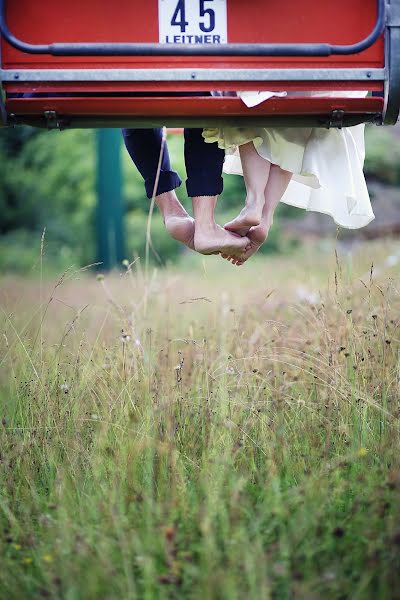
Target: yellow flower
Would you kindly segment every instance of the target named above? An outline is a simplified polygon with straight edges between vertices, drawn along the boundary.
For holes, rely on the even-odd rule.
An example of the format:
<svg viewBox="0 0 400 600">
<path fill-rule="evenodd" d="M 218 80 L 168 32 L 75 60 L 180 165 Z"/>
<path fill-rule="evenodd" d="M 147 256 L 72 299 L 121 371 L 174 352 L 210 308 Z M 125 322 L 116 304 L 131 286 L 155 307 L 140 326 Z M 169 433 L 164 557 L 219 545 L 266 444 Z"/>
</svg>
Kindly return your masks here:
<svg viewBox="0 0 400 600">
<path fill-rule="evenodd" d="M 22 550 L 21 549 L 21 544 L 17 544 L 17 543 L 13 545 L 15 550 L 18 551 Z"/>
<path fill-rule="evenodd" d="M 360 447 L 357 453 L 358 457 L 362 457 L 361 458 L 366 456 L 368 452 L 366 448 L 364 447 Z"/>
<path fill-rule="evenodd" d="M 32 564 L 33 560 L 31 557 L 24 557 L 22 561 L 22 562 L 24 562 L 22 563 L 27 565 Z"/>
<path fill-rule="evenodd" d="M 43 560 L 43 561 L 49 563 L 53 562 L 53 556 L 49 554 L 46 554 L 42 556 Z"/>
</svg>

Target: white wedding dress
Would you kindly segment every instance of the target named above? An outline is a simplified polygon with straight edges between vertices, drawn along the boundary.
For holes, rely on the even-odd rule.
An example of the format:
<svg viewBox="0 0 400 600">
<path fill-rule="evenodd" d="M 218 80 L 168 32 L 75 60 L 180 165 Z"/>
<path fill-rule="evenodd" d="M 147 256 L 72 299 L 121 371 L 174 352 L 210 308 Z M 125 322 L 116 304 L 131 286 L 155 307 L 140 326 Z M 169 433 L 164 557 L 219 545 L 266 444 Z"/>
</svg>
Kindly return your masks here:
<svg viewBox="0 0 400 600">
<path fill-rule="evenodd" d="M 346 228 L 359 228 L 368 224 L 374 217 L 363 171 L 365 154 L 364 135 L 364 124 L 340 129 L 306 128 L 265 128 L 247 127 L 205 128 L 202 135 L 207 143 L 217 142 L 226 152 L 224 173 L 243 175 L 238 146 L 252 141 L 260 156 L 284 169 L 293 173 L 293 177 L 281 201 L 287 204 L 308 210 L 324 213 L 331 216 L 337 225 Z M 237 92 L 238 96 L 250 107 L 267 100 L 274 95 L 285 96 L 286 92 Z M 309 96 L 365 96 L 365 92 L 309 92 Z"/>
</svg>

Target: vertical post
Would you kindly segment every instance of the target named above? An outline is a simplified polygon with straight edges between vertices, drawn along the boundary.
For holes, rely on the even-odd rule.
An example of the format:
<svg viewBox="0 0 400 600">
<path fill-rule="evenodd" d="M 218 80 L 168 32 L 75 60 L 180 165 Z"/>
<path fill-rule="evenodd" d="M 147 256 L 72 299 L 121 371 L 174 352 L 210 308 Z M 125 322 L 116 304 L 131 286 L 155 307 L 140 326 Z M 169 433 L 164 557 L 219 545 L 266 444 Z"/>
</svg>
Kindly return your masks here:
<svg viewBox="0 0 400 600">
<path fill-rule="evenodd" d="M 100 267 L 107 270 L 119 263 L 125 258 L 123 227 L 122 184 L 121 155 L 121 134 L 119 129 L 98 129 L 97 134 L 97 175 L 96 179 L 97 197 L 97 260 L 102 263 Z"/>
</svg>

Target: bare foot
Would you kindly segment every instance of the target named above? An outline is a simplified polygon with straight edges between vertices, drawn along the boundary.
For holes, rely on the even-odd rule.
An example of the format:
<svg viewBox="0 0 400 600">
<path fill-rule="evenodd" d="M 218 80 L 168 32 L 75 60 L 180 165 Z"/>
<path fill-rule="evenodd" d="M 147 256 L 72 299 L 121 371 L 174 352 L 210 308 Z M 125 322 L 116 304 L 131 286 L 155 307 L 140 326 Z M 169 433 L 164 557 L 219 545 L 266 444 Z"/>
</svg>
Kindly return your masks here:
<svg viewBox="0 0 400 600">
<path fill-rule="evenodd" d="M 171 236 L 178 241 L 184 244 L 191 249 L 194 250 L 194 221 L 179 201 L 174 190 L 159 194 L 155 200 L 162 214 L 166 229 Z"/>
<path fill-rule="evenodd" d="M 254 226 L 258 226 L 261 222 L 263 209 L 265 201 L 264 193 L 260 196 L 246 197 L 246 206 L 241 211 L 237 217 L 224 225 L 224 229 L 237 233 L 242 236 L 246 235 L 250 228 Z"/>
<path fill-rule="evenodd" d="M 214 225 L 203 226 L 195 225 L 194 244 L 194 249 L 201 254 L 209 254 L 222 253 L 234 257 L 242 256 L 245 251 L 249 246 L 249 239 L 227 231 L 215 223 Z"/>
<path fill-rule="evenodd" d="M 194 242 L 194 234 L 195 232 L 194 221 L 187 213 L 178 215 L 171 215 L 165 216 L 164 221 L 166 229 L 172 238 L 184 244 L 188 247 L 193 250 L 195 249 Z"/>
<path fill-rule="evenodd" d="M 225 252 L 221 252 L 221 256 L 226 259 L 232 262 L 232 264 L 239 266 L 243 265 L 252 255 L 254 255 L 265 241 L 268 235 L 269 227 L 262 223 L 261 225 L 251 228 L 248 233 L 247 236 L 250 241 L 250 244 L 246 250 L 239 256 L 235 256 L 231 254 Z"/>
</svg>

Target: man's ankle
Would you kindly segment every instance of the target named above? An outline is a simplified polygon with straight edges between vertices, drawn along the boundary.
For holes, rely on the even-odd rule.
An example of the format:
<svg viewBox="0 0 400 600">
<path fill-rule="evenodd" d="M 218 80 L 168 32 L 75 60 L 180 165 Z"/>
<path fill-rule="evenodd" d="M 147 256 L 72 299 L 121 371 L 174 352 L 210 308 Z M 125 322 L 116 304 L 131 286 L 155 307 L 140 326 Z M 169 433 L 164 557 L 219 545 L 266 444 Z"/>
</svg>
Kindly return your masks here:
<svg viewBox="0 0 400 600">
<path fill-rule="evenodd" d="M 196 231 L 211 231 L 215 229 L 216 225 L 215 221 L 199 219 L 197 219 L 199 218 L 195 219 L 195 223 Z"/>
<path fill-rule="evenodd" d="M 185 216 L 187 215 L 186 211 L 179 201 L 174 191 L 161 194 L 154 199 L 156 203 L 164 217 L 173 216 Z"/>
</svg>

